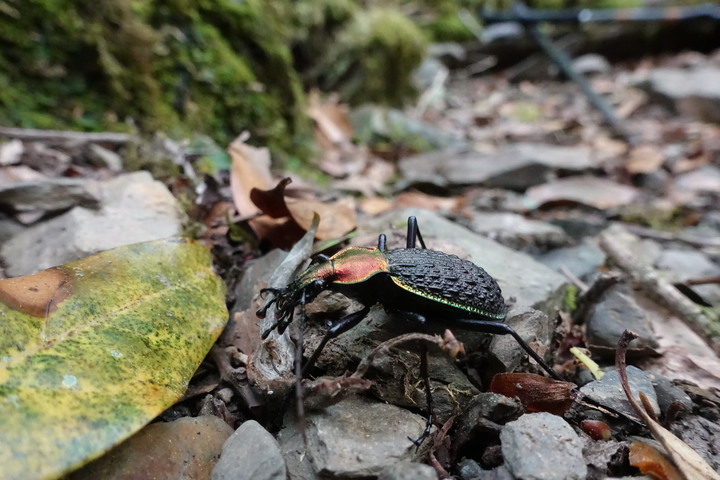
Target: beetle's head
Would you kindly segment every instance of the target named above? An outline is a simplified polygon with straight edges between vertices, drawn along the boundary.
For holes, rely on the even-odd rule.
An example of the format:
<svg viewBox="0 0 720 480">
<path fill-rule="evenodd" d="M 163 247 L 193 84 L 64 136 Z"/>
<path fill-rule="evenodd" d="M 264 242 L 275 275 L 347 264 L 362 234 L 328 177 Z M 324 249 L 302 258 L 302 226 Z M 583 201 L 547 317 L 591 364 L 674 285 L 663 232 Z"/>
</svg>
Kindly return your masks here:
<svg viewBox="0 0 720 480">
<path fill-rule="evenodd" d="M 334 274 L 333 262 L 326 261 L 310 267 L 295 278 L 290 284 L 283 288 L 266 288 L 261 290 L 261 294 L 268 293 L 272 294 L 263 307 L 256 312 L 257 316 L 261 318 L 265 317 L 269 308 L 275 303 L 275 321 L 272 326 L 262 333 L 262 339 L 267 338 L 271 331 L 277 329 L 278 333 L 282 334 L 293 320 L 295 307 L 312 302 L 319 293 L 327 288 L 332 281 Z"/>
</svg>

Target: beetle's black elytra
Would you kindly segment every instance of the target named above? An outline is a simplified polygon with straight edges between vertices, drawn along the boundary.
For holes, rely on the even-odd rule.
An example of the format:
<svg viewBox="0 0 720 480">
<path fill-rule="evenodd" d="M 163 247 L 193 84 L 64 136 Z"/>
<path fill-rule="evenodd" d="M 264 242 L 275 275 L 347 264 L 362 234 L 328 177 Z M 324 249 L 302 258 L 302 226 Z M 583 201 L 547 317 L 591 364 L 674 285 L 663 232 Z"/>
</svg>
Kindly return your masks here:
<svg viewBox="0 0 720 480">
<path fill-rule="evenodd" d="M 447 305 L 463 312 L 465 316 L 480 316 L 491 319 L 502 320 L 506 315 L 506 307 L 501 290 L 496 281 L 483 269 L 470 261 L 442 252 L 426 249 L 409 248 L 384 251 L 388 261 L 390 274 L 397 285 L 418 295 Z"/>
</svg>

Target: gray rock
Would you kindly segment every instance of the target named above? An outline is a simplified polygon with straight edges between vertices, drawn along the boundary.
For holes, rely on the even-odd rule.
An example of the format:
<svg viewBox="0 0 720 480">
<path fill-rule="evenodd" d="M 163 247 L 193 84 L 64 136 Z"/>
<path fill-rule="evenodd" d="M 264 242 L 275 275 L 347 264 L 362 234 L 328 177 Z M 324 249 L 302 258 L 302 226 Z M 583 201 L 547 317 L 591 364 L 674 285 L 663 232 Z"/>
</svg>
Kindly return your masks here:
<svg viewBox="0 0 720 480">
<path fill-rule="evenodd" d="M 547 413 L 524 414 L 517 420 L 506 424 L 501 431 L 500 436 L 505 464 L 515 477 L 527 480 L 553 480 L 586 479 L 587 467 L 582 455 L 583 443 L 569 424 L 563 418 Z"/>
<path fill-rule="evenodd" d="M 573 69 L 579 73 L 584 75 L 597 74 L 602 74 L 610 72 L 611 66 L 609 62 L 602 56 L 598 54 L 591 54 L 593 53 L 579 56 L 574 59 L 572 65 Z"/>
<path fill-rule="evenodd" d="M 254 420 L 250 420 L 243 423 L 226 441 L 223 446 L 220 458 L 212 471 L 212 480 L 285 480 L 287 476 L 287 469 L 278 444 L 274 437 Z"/>
<path fill-rule="evenodd" d="M 619 374 L 615 368 L 604 373 L 602 379 L 591 382 L 581 387 L 580 391 L 584 394 L 589 396 L 603 404 L 611 407 L 625 414 L 635 417 L 637 417 L 637 414 L 629 403 L 620 383 L 619 378 Z M 643 393 L 648 399 L 656 415 L 659 415 L 660 411 L 655 390 L 650 375 L 643 371 L 633 366 L 627 366 L 628 382 L 634 398 L 639 402 L 639 393 Z"/>
<path fill-rule="evenodd" d="M 163 184 L 152 179 L 148 172 L 137 172 L 121 176 L 99 185 L 102 193 L 100 210 L 92 210 L 82 207 L 77 207 L 55 218 L 26 229 L 5 243 L 0 250 L 0 254 L 8 266 L 7 273 L 11 276 L 23 275 L 81 258 L 117 246 L 176 236 L 181 233 L 183 215 L 172 195 Z"/>
<path fill-rule="evenodd" d="M 588 346 L 592 352 L 608 357 L 614 357 L 618 341 L 626 329 L 632 330 L 639 335 L 638 339 L 631 343 L 628 349 L 628 355 L 637 357 L 658 355 L 659 345 L 649 319 L 644 309 L 638 305 L 632 296 L 623 292 L 621 287 L 616 286 L 610 288 L 603 296 L 601 300 L 593 309 L 587 321 L 586 329 Z"/>
<path fill-rule="evenodd" d="M 583 450 L 583 454 L 589 471 L 588 478 L 606 478 L 611 471 L 617 471 L 625 466 L 617 464 L 622 462 L 622 456 L 620 450 L 628 447 L 630 443 L 629 441 L 620 442 L 613 439 L 596 441 L 587 436 L 583 436 L 585 443 Z"/>
<path fill-rule="evenodd" d="M 515 249 L 520 249 L 530 246 L 551 247 L 549 248 L 570 244 L 570 239 L 561 228 L 546 222 L 526 218 L 519 214 L 503 212 L 476 212 L 473 216 L 470 227 L 474 231 Z"/>
<path fill-rule="evenodd" d="M 399 462 L 421 460 L 425 454 L 428 441 L 418 451 L 408 438 L 417 438 L 425 428 L 425 418 L 395 406 L 371 401 L 360 397 L 351 397 L 318 412 L 307 412 L 306 419 L 307 448 L 303 446 L 302 435 L 295 420 L 290 415 L 286 419 L 286 425 L 278 437 L 291 479 L 338 478 L 356 478 L 376 476 L 384 469 Z"/>
<path fill-rule="evenodd" d="M 514 480 L 519 477 L 515 477 L 510 471 L 507 466 L 504 464 L 490 470 L 483 470 L 480 475 L 474 478 L 473 480 Z"/>
<path fill-rule="evenodd" d="M 615 182 L 605 178 L 589 175 L 577 175 L 543 183 L 544 184 L 534 186 L 526 191 L 527 204 L 535 208 L 542 205 L 556 202 L 575 203 L 603 210 L 621 207 L 633 203 L 641 192 L 635 187 Z"/>
<path fill-rule="evenodd" d="M 483 373 L 485 380 L 490 380 L 494 374 L 502 372 L 514 372 L 528 356 L 526 352 L 519 347 L 515 339 L 508 335 L 494 335 L 488 349 L 489 356 L 486 369 Z M 532 310 L 510 318 L 506 322 L 529 344 L 537 344 L 542 348 L 551 346 L 554 330 L 554 322 L 544 313 L 536 310 Z"/>
<path fill-rule="evenodd" d="M 671 380 L 664 376 L 651 372 L 650 376 L 654 385 L 660 410 L 664 414 L 666 414 L 671 404 L 676 402 L 682 405 L 685 412 L 691 412 L 693 407 L 693 402 L 686 392 L 681 388 L 673 384 Z"/>
<path fill-rule="evenodd" d="M 674 185 L 681 190 L 697 193 L 711 193 L 720 191 L 720 168 L 713 165 L 705 165 L 689 172 L 677 176 L 674 181 Z"/>
<path fill-rule="evenodd" d="M 90 160 L 97 166 L 104 167 L 116 172 L 119 172 L 123 170 L 123 162 L 122 157 L 118 154 L 97 144 L 92 143 L 88 145 L 87 154 Z"/>
<path fill-rule="evenodd" d="M 467 458 L 463 458 L 458 465 L 458 472 L 462 480 L 474 480 L 478 478 L 483 474 L 483 470 L 479 464 L 474 460 Z"/>
<path fill-rule="evenodd" d="M 402 345 L 385 354 L 377 356 L 365 377 L 373 382 L 373 394 L 385 402 L 423 412 L 426 411 L 426 395 L 420 371 L 420 356 L 424 346 L 413 342 Z M 402 334 L 418 330 L 420 326 L 388 316 L 381 307 L 372 308 L 368 315 L 360 324 L 328 344 L 316 364 L 331 376 L 339 376 L 356 365 L 381 343 Z M 430 347 L 428 371 L 433 401 L 433 410 L 438 422 L 443 423 L 451 416 L 463 409 L 478 391 L 465 374 L 449 356 L 435 347 Z M 314 351 L 325 332 L 325 328 L 312 328 L 305 334 L 305 348 L 308 355 Z M 457 331 L 458 339 L 465 343 L 466 350 L 478 340 L 467 332 Z M 435 325 L 434 333 L 442 333 L 445 327 L 441 325 Z M 312 326 L 318 322 L 311 321 Z"/>
<path fill-rule="evenodd" d="M 216 416 L 200 416 L 198 417 L 183 417 L 171 422 L 157 422 L 149 425 L 99 458 L 67 476 L 62 478 L 68 480 L 88 480 L 167 479 L 208 479 L 219 457 L 224 443 L 232 433 L 232 428 Z"/>
<path fill-rule="evenodd" d="M 720 123 L 720 69 L 712 67 L 702 67 L 693 69 L 661 68 L 652 69 L 645 81 L 640 84 L 653 97 L 676 112 L 691 116 L 702 121 Z"/>
<path fill-rule="evenodd" d="M 417 463 L 404 461 L 386 467 L 381 470 L 376 480 L 435 480 L 439 477 L 434 469 L 428 465 Z"/>
<path fill-rule="evenodd" d="M 462 139 L 439 129 L 433 125 L 410 118 L 406 113 L 400 110 L 374 106 L 364 106 L 351 111 L 350 118 L 357 136 L 364 143 L 373 143 L 377 138 L 388 139 L 393 143 L 398 142 L 408 142 L 416 147 L 424 148 L 428 150 L 435 149 L 443 150 L 461 148 L 465 148 L 466 142 Z"/>
<path fill-rule="evenodd" d="M 403 180 L 402 188 L 417 183 L 430 183 L 440 186 L 465 185 L 469 184 L 520 190 L 543 183 L 557 170 L 581 172 L 593 167 L 594 163 L 589 149 L 582 147 L 551 146 L 546 144 L 518 143 L 503 148 L 495 152 L 465 151 L 454 153 L 443 151 L 435 151 L 408 157 L 400 161 L 399 166 Z"/>
<path fill-rule="evenodd" d="M 100 194 L 97 183 L 89 180 L 74 178 L 49 178 L 41 180 L 0 184 L 0 205 L 18 212 L 51 211 L 64 210 L 78 205 L 90 208 L 98 208 Z"/>
<path fill-rule="evenodd" d="M 523 408 L 518 399 L 511 398 L 491 392 L 484 392 L 474 396 L 468 407 L 462 412 L 457 421 L 457 433 L 455 439 L 456 444 L 460 447 L 479 438 L 484 439 L 495 437 L 499 434 L 503 424 L 517 417 L 523 413 Z"/>
<path fill-rule="evenodd" d="M 598 272 L 598 269 L 605 263 L 606 257 L 603 251 L 590 241 L 584 241 L 582 244 L 571 247 L 558 248 L 536 258 L 540 262 L 558 272 L 563 266 L 574 275 L 581 279 L 586 279 Z"/>
<path fill-rule="evenodd" d="M 655 267 L 665 272 L 670 277 L 672 282 L 684 282 L 691 279 L 698 279 L 720 275 L 720 266 L 711 261 L 706 255 L 699 251 L 695 250 L 688 250 L 668 249 L 663 251 L 655 263 Z M 691 288 L 710 304 L 720 304 L 720 285 L 714 284 L 706 285 L 693 285 Z"/>
<path fill-rule="evenodd" d="M 716 471 L 720 471 L 720 456 L 717 455 L 720 450 L 720 424 L 716 421 L 714 422 L 701 416 L 689 415 L 678 420 L 671 425 L 671 431 L 686 443 L 702 457 L 706 460 L 711 467 Z"/>
</svg>

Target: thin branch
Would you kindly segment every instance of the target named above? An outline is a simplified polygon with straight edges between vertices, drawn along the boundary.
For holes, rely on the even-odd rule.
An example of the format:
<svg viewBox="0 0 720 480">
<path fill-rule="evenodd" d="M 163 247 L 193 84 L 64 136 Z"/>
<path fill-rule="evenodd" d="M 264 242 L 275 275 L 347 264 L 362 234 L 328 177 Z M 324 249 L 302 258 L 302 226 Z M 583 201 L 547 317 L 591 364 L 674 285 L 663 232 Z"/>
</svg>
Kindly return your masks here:
<svg viewBox="0 0 720 480">
<path fill-rule="evenodd" d="M 650 297 L 667 307 L 682 318 L 688 326 L 701 336 L 716 353 L 720 354 L 720 328 L 717 321 L 705 314 L 702 308 L 691 301 L 677 290 L 672 284 L 662 278 L 653 267 L 643 262 L 628 246 L 637 242 L 638 238 L 626 231 L 623 227 L 616 225 L 604 231 L 600 238 L 600 245 L 612 261 L 629 274 L 634 283 L 638 284 Z"/>
<path fill-rule="evenodd" d="M 0 137 L 15 138 L 23 140 L 36 141 L 59 142 L 64 142 L 71 141 L 76 142 L 99 143 L 107 143 L 122 144 L 137 140 L 137 136 L 125 133 L 109 132 L 89 132 L 67 131 L 17 128 L 7 127 L 0 127 Z"/>
</svg>

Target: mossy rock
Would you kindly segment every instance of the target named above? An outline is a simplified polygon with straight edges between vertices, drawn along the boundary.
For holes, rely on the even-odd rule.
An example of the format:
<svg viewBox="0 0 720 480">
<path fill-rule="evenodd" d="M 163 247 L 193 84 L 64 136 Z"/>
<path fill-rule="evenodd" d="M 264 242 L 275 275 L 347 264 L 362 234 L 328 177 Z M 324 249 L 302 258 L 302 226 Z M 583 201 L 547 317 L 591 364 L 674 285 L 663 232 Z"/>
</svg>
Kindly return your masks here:
<svg viewBox="0 0 720 480">
<path fill-rule="evenodd" d="M 17 3 L 0 12 L 0 31 L 4 32 L 4 47 L 0 52 L 0 123 L 23 127 L 92 130 L 130 130 L 136 128 L 143 132 L 162 130 L 181 136 L 199 130 L 225 143 L 244 129 L 252 130 L 256 141 L 280 151 L 295 151 L 309 135 L 310 127 L 303 110 L 305 98 L 289 47 L 289 29 L 283 19 L 288 16 L 289 3 L 252 0 L 237 2 L 230 0 L 206 1 L 169 0 L 153 2 L 146 0 L 110 0 L 92 5 L 80 0 L 37 0 Z"/>
<path fill-rule="evenodd" d="M 308 72 L 308 77 L 318 83 L 324 90 L 340 92 L 342 98 L 354 104 L 367 103 L 377 103 L 399 107 L 416 93 L 410 81 L 410 74 L 421 62 L 425 54 L 427 39 L 421 30 L 408 18 L 395 9 L 384 7 L 375 7 L 367 10 L 358 10 L 349 21 L 338 30 L 332 45 L 316 64 Z"/>
<path fill-rule="evenodd" d="M 0 124 L 23 127 L 84 130 L 135 131 L 145 134 L 161 131 L 173 137 L 186 137 L 202 132 L 223 145 L 244 130 L 252 132 L 251 142 L 269 147 L 275 157 L 303 159 L 311 152 L 311 126 L 305 110 L 305 90 L 316 85 L 328 91 L 339 91 L 343 100 L 358 103 L 372 102 L 397 106 L 414 97 L 410 76 L 425 54 L 426 34 L 395 6 L 367 9 L 361 1 L 343 0 L 264 1 L 260 0 L 106 0 L 95 5 L 79 0 L 32 0 L 2 4 L 0 17 Z"/>
</svg>

